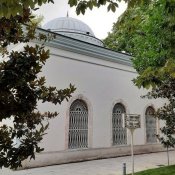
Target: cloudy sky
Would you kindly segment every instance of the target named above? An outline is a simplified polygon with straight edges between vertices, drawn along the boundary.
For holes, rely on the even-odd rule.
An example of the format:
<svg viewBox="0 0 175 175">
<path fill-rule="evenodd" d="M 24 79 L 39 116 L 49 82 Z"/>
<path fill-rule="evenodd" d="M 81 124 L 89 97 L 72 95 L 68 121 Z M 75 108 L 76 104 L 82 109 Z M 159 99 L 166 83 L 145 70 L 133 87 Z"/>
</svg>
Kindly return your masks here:
<svg viewBox="0 0 175 175">
<path fill-rule="evenodd" d="M 44 16 L 44 19 L 43 24 L 47 23 L 50 20 L 60 17 L 66 17 L 68 12 L 70 17 L 76 18 L 86 23 L 93 31 L 96 37 L 100 39 L 104 39 L 107 35 L 107 34 L 112 28 L 113 23 L 116 22 L 117 18 L 123 13 L 126 8 L 126 4 L 125 3 L 121 3 L 119 7 L 116 11 L 115 13 L 111 12 L 107 12 L 107 8 L 106 7 L 102 7 L 99 9 L 93 9 L 92 11 L 88 10 L 86 11 L 85 15 L 79 15 L 77 16 L 75 12 L 75 8 L 70 8 L 68 4 L 68 0 L 54 0 L 55 3 L 53 4 L 47 4 L 41 7 L 37 12 L 38 16 L 39 14 Z"/>
</svg>

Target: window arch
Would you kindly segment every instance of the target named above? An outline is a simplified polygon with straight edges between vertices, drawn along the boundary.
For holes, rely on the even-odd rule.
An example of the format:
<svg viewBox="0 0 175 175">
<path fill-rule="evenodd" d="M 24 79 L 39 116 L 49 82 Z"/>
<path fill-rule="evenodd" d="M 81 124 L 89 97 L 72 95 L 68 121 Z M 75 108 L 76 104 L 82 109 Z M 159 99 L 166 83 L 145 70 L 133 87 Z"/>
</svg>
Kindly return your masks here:
<svg viewBox="0 0 175 175">
<path fill-rule="evenodd" d="M 127 135 L 126 128 L 123 128 L 122 125 L 122 113 L 126 113 L 125 107 L 120 103 L 119 103 L 115 104 L 115 105 L 113 109 L 112 118 L 112 133 L 113 145 L 123 145 L 127 144 Z"/>
<path fill-rule="evenodd" d="M 77 99 L 77 100 L 74 101 L 70 107 L 69 118 L 69 132 L 68 147 L 69 149 L 86 148 L 88 147 L 88 109 L 86 103 L 82 100 Z"/>
<path fill-rule="evenodd" d="M 154 117 L 155 111 L 153 107 L 149 106 L 149 108 L 148 106 L 145 113 L 146 127 L 146 142 L 149 143 L 155 143 L 157 142 L 157 138 L 156 136 L 157 132 L 156 125 L 156 118 Z"/>
</svg>

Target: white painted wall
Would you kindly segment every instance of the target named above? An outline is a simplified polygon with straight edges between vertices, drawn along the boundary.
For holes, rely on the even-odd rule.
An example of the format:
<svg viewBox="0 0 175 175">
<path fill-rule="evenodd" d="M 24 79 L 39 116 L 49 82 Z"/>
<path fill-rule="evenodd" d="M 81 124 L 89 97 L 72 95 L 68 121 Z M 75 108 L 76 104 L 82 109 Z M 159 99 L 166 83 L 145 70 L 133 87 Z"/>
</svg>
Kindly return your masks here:
<svg viewBox="0 0 175 175">
<path fill-rule="evenodd" d="M 112 62 L 105 61 L 98 58 L 94 58 L 59 49 L 49 48 L 51 51 L 51 58 L 47 62 L 43 72 L 49 85 L 57 86 L 59 88 L 66 88 L 71 83 L 75 85 L 77 89 L 73 95 L 73 99 L 80 94 L 87 99 L 86 103 L 89 103 L 92 116 L 92 131 L 90 141 L 91 142 L 90 147 L 95 148 L 100 148 L 111 147 L 112 143 L 112 110 L 116 102 L 122 102 L 125 106 L 128 113 L 132 113 L 141 114 L 141 129 L 137 129 L 134 136 L 135 144 L 140 145 L 145 144 L 145 121 L 144 114 L 147 106 L 152 105 L 156 108 L 163 104 L 163 100 L 146 100 L 139 97 L 147 92 L 143 90 L 140 90 L 133 85 L 132 79 L 138 75 L 135 72 L 131 67 Z M 58 117 L 50 121 L 50 128 L 47 135 L 46 135 L 42 144 L 45 148 L 46 153 L 47 152 L 67 150 L 67 134 L 65 134 L 68 127 L 66 122 L 68 118 L 70 102 L 64 102 L 61 106 L 45 105 L 41 107 L 42 111 L 46 109 L 51 110 L 56 110 L 60 113 Z M 128 131 L 128 144 L 130 144 L 130 134 Z"/>
</svg>

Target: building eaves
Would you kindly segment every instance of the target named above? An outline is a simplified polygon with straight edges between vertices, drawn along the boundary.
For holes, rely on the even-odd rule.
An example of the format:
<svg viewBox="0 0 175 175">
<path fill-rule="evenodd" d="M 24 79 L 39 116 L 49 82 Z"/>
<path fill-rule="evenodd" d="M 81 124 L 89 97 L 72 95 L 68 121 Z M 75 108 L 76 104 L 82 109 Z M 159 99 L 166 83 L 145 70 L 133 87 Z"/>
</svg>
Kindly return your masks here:
<svg viewBox="0 0 175 175">
<path fill-rule="evenodd" d="M 132 66 L 131 57 L 129 55 L 114 51 L 107 48 L 106 48 L 89 43 L 82 41 L 66 36 L 60 34 L 56 34 L 47 30 L 39 29 L 39 31 L 37 32 L 51 33 L 55 35 L 56 37 L 48 42 L 46 42 L 46 44 L 47 46 L 61 49 L 76 53 L 85 55 L 112 62 L 114 62 L 125 65 Z"/>
</svg>

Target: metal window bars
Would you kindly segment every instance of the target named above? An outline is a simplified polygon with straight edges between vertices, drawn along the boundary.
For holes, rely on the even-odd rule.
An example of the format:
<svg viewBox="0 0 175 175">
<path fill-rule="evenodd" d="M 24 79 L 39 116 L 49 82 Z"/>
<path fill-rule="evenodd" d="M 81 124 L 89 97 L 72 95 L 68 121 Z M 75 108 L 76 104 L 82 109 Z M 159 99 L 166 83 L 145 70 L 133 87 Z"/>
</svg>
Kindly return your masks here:
<svg viewBox="0 0 175 175">
<path fill-rule="evenodd" d="M 83 101 L 79 100 L 76 100 L 72 105 L 70 109 L 69 124 L 69 133 L 68 148 L 70 149 L 87 148 L 88 146 L 88 111 L 86 105 Z"/>
</svg>

